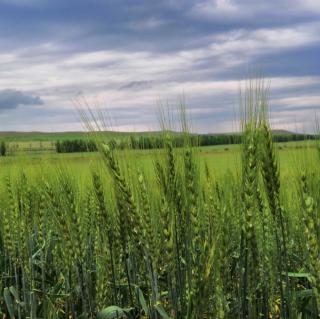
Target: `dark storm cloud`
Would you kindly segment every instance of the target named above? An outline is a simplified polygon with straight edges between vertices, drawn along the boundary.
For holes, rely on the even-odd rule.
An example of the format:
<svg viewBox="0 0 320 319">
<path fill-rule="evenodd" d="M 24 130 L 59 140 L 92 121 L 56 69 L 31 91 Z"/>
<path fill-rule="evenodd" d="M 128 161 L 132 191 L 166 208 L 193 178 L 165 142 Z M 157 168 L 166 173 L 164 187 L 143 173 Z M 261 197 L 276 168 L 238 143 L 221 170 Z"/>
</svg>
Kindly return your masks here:
<svg viewBox="0 0 320 319">
<path fill-rule="evenodd" d="M 40 97 L 27 94 L 17 90 L 11 89 L 6 89 L 4 90 L 0 90 L 0 110 L 3 110 L 14 109 L 22 105 L 41 105 L 44 103 L 43 102 Z"/>
</svg>

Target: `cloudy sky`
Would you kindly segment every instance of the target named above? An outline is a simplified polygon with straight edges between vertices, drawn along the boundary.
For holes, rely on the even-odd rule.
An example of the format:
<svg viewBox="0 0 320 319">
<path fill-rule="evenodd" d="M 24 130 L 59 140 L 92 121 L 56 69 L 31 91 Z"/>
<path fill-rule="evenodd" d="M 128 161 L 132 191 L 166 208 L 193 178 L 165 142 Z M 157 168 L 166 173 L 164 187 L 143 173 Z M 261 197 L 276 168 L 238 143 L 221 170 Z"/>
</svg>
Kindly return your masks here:
<svg viewBox="0 0 320 319">
<path fill-rule="evenodd" d="M 0 0 L 0 130 L 34 130 L 51 131 L 78 130 L 82 127 L 73 102 L 78 101 L 108 110 L 113 129 L 138 131 L 158 129 L 157 110 L 159 102 L 176 105 L 183 96 L 192 120 L 193 130 L 200 132 L 225 132 L 233 130 L 236 111 L 239 100 L 239 86 L 251 70 L 261 70 L 270 83 L 270 102 L 274 127 L 302 131 L 310 130 L 315 113 L 320 106 L 320 0 L 314 0 L 162 0 L 66 0 Z"/>
</svg>

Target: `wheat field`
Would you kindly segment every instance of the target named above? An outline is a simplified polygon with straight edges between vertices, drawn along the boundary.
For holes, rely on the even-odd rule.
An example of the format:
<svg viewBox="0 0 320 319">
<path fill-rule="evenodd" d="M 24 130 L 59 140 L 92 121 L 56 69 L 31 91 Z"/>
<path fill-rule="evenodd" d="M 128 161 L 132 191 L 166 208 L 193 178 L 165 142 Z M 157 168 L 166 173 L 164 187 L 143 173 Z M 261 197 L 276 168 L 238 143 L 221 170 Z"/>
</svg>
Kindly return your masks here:
<svg viewBox="0 0 320 319">
<path fill-rule="evenodd" d="M 216 172 L 219 168 L 211 164 L 210 154 L 203 159 L 203 150 L 191 143 L 186 120 L 182 117 L 181 130 L 185 138 L 184 147 L 176 148 L 170 131 L 163 129 L 164 149 L 150 152 L 148 162 L 135 161 L 129 151 L 116 151 L 104 142 L 101 134 L 95 139 L 101 159 L 90 162 L 87 156 L 86 177 L 81 174 L 82 166 L 68 171 L 68 166 L 50 165 L 33 168 L 23 165 L 25 158 L 15 167 L 1 172 L 0 235 L 1 302 L 0 311 L 2 318 L 150 318 L 154 319 L 183 318 L 249 319 L 264 318 L 318 318 L 320 314 L 320 221 L 319 217 L 320 191 L 319 165 L 320 153 L 316 143 L 306 149 L 283 171 L 280 165 L 278 147 L 274 144 L 268 119 L 267 100 L 263 88 L 247 90 L 242 98 L 242 143 L 233 169 Z"/>
</svg>

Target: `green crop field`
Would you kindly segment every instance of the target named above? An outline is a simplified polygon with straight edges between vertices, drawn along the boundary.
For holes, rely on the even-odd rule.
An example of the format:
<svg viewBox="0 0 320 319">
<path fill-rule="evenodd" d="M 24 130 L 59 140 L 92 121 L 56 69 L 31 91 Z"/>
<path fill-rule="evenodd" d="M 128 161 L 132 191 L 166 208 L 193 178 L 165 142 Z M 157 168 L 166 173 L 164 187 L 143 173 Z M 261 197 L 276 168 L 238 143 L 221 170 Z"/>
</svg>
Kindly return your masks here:
<svg viewBox="0 0 320 319">
<path fill-rule="evenodd" d="M 313 231 L 318 219 L 317 214 L 319 154 L 316 141 L 270 144 L 268 125 L 257 128 L 246 126 L 243 145 L 226 145 L 194 148 L 187 146 L 176 149 L 172 147 L 170 136 L 165 137 L 165 150 L 120 150 L 112 152 L 102 143 L 100 152 L 60 154 L 49 152 L 32 153 L 22 151 L 14 155 L 0 158 L 1 202 L 1 256 L 3 301 L 1 310 L 13 318 L 25 318 L 30 313 L 41 318 L 135 318 L 235 318 L 235 314 L 248 313 L 247 318 L 298 318 L 300 314 L 309 314 L 312 319 L 317 310 L 319 278 L 317 233 Z M 34 139 L 20 143 L 37 143 Z"/>
<path fill-rule="evenodd" d="M 71 153 L 57 154 L 53 150 L 44 148 L 42 152 L 29 152 L 28 145 L 32 145 L 35 149 L 39 146 L 38 141 L 30 140 L 31 141 L 19 142 L 20 150 L 15 156 L 0 157 L 0 165 L 4 168 L 0 172 L 0 176 L 6 175 L 8 171 L 23 168 L 27 173 L 34 170 L 36 171 L 43 167 L 60 168 L 78 171 L 78 174 L 89 175 L 93 167 L 97 165 L 103 165 L 99 152 L 87 153 Z M 212 174 L 219 176 L 223 175 L 228 171 L 235 173 L 240 170 L 240 161 L 241 145 L 216 145 L 218 146 L 197 147 L 195 151 L 199 158 L 200 165 L 203 167 L 207 165 Z M 286 174 L 292 170 L 292 168 L 307 157 L 312 156 L 316 153 L 316 141 L 300 141 L 298 142 L 293 142 L 277 143 L 275 148 L 279 158 L 279 164 L 281 173 Z M 152 174 L 154 170 L 154 162 L 160 152 L 159 150 L 127 150 L 123 151 L 118 151 L 118 156 L 124 160 L 132 162 L 136 165 L 148 170 Z M 47 141 L 50 145 L 52 143 Z"/>
<path fill-rule="evenodd" d="M 175 133 L 166 128 L 161 135 L 162 147 L 155 149 L 116 148 L 103 133 L 91 134 L 97 152 L 73 153 L 56 153 L 53 145 L 54 139 L 39 140 L 39 134 L 33 133 L 24 137 L 7 137 L 6 142 L 11 146 L 18 143 L 19 150 L 0 157 L 0 262 L 1 272 L 0 291 L 4 292 L 0 299 L 0 310 L 3 318 L 96 318 L 100 319 L 129 318 L 175 319 L 212 318 L 223 319 L 318 318 L 320 306 L 320 226 L 319 221 L 320 191 L 320 148 L 317 140 L 282 143 L 274 143 L 271 129 L 267 120 L 264 98 L 257 90 L 248 98 L 244 115 L 241 145 L 227 145 L 194 147 L 184 118 L 181 124 L 180 147 L 175 147 Z"/>
</svg>

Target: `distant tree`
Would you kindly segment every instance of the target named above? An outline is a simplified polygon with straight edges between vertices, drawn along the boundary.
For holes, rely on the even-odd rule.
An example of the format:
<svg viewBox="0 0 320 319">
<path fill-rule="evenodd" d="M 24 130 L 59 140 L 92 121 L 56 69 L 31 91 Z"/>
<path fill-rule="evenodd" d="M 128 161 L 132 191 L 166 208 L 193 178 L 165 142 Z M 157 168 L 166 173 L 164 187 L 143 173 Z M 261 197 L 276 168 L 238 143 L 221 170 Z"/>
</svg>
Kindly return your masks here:
<svg viewBox="0 0 320 319">
<path fill-rule="evenodd" d="M 2 141 L 0 145 L 0 155 L 2 156 L 6 156 L 6 153 L 7 149 L 6 151 L 6 145 L 4 141 Z"/>
<path fill-rule="evenodd" d="M 61 153 L 61 145 L 59 139 L 56 143 L 56 151 L 57 153 Z"/>
<path fill-rule="evenodd" d="M 82 152 L 93 152 L 97 151 L 97 148 L 95 142 L 90 140 L 88 141 L 78 139 L 76 140 L 67 140 L 59 141 L 59 139 L 56 143 L 56 152 L 59 153 L 63 153 Z"/>
</svg>

